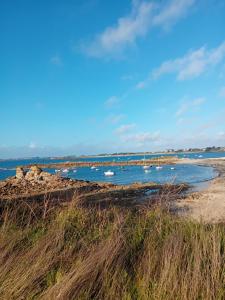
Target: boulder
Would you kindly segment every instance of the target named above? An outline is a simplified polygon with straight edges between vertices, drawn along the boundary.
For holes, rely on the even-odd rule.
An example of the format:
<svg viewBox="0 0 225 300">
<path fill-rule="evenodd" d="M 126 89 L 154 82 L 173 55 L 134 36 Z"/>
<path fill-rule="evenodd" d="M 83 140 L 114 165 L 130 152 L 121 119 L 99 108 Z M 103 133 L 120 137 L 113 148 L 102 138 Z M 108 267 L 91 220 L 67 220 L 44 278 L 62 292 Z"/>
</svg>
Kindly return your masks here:
<svg viewBox="0 0 225 300">
<path fill-rule="evenodd" d="M 41 174 L 42 170 L 42 169 L 37 166 L 32 166 L 31 165 L 30 172 L 34 173 L 34 176 L 37 176 Z"/>
<path fill-rule="evenodd" d="M 26 174 L 25 170 L 21 167 L 17 167 L 16 170 L 16 178 L 19 179 L 24 179 Z"/>
<path fill-rule="evenodd" d="M 25 177 L 27 180 L 31 180 L 36 179 L 39 177 L 42 172 L 42 169 L 36 166 L 31 166 L 29 171 L 27 173 Z"/>
</svg>

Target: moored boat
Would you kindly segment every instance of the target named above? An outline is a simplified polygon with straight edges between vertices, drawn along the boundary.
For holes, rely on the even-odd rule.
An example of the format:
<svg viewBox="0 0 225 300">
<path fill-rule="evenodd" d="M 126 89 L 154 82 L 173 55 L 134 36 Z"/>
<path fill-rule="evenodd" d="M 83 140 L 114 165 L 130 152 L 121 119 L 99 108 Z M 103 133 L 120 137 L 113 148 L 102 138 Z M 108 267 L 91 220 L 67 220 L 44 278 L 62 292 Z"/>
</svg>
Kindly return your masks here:
<svg viewBox="0 0 225 300">
<path fill-rule="evenodd" d="M 103 173 L 105 174 L 103 175 L 108 176 L 114 176 L 115 174 L 113 171 L 109 170 Z"/>
</svg>

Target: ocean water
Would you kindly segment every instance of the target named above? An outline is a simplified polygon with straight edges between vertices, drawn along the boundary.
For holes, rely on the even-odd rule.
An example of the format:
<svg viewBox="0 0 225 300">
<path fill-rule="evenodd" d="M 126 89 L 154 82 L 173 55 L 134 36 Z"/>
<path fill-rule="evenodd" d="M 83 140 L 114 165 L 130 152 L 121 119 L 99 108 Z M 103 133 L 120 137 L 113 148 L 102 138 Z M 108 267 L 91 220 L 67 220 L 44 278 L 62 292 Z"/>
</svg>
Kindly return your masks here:
<svg viewBox="0 0 225 300">
<path fill-rule="evenodd" d="M 76 168 L 76 172 L 70 170 L 66 175 L 71 178 L 76 179 L 94 181 L 109 182 L 117 184 L 129 184 L 135 182 L 148 182 L 152 181 L 158 183 L 176 183 L 185 182 L 191 184 L 198 184 L 196 183 L 207 181 L 215 177 L 217 174 L 213 168 L 209 167 L 182 164 L 175 166 L 175 170 L 171 170 L 172 166 L 168 165 L 159 170 L 154 167 L 151 168 L 149 173 L 145 173 L 141 166 L 128 166 L 123 169 L 120 167 L 98 167 L 99 170 L 92 169 L 88 167 Z M 33 159 L 11 160 L 0 161 L 0 180 L 3 180 L 8 177 L 15 175 L 15 170 L 16 166 L 40 163 L 50 163 L 65 162 L 65 159 L 35 158 Z M 145 157 L 140 155 L 136 156 L 103 157 L 79 158 L 70 161 L 88 161 L 92 162 L 99 161 L 110 161 L 137 160 L 142 159 Z M 225 152 L 210 152 L 204 153 L 179 154 L 175 154 L 180 158 L 184 157 L 189 158 L 212 158 L 225 157 Z M 105 176 L 103 172 L 110 170 L 115 172 L 115 176 L 109 177 Z M 145 155 L 146 159 L 154 157 L 168 156 L 168 154 L 160 155 L 154 155 Z M 51 173 L 55 173 L 55 170 L 51 169 L 45 169 Z M 170 154 L 170 156 L 174 156 L 174 154 Z"/>
<path fill-rule="evenodd" d="M 185 182 L 191 184 L 196 184 L 200 182 L 209 180 L 213 178 L 217 175 L 213 168 L 200 166 L 190 165 L 180 164 L 182 165 L 165 165 L 161 170 L 157 170 L 154 166 L 150 168 L 148 173 L 145 172 L 142 166 L 128 166 L 122 169 L 122 168 L 117 166 L 113 167 L 98 167 L 97 170 L 89 167 L 76 168 L 76 172 L 74 174 L 74 170 L 70 170 L 65 176 L 75 179 L 94 181 L 109 182 L 116 184 L 130 184 L 136 182 L 140 182 L 145 183 L 149 182 L 164 183 L 181 183 Z M 109 170 L 113 171 L 116 174 L 113 176 L 105 176 L 104 172 Z M 54 173 L 54 170 L 47 169 L 48 172 Z M 170 169 L 175 167 L 175 170 Z"/>
</svg>

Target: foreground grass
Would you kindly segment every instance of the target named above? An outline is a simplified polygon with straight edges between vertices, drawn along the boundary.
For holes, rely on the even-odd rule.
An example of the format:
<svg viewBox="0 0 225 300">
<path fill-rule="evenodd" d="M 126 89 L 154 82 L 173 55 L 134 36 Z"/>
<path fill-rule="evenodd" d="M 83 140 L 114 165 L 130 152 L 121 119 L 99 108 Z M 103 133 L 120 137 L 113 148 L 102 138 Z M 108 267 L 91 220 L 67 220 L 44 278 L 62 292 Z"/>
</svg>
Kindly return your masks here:
<svg viewBox="0 0 225 300">
<path fill-rule="evenodd" d="M 225 299 L 225 224 L 210 225 L 198 224 L 172 216 L 158 208 L 154 209 L 144 208 L 140 210 L 128 209 L 109 208 L 102 210 L 80 207 L 74 200 L 69 207 L 58 209 L 47 216 L 37 217 L 32 207 L 12 207 L 3 209 L 1 213 L 0 244 L 0 299 L 127 299 L 188 299 Z"/>
</svg>

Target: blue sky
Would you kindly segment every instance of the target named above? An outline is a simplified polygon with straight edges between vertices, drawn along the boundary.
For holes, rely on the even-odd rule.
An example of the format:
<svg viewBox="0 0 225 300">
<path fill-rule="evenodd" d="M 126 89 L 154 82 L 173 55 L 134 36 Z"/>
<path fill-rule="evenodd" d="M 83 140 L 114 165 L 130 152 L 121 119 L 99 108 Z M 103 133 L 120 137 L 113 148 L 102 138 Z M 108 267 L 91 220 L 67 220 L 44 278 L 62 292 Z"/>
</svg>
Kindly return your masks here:
<svg viewBox="0 0 225 300">
<path fill-rule="evenodd" d="M 0 158 L 41 155 L 94 154 L 105 152 L 130 151 L 156 151 L 170 148 L 203 147 L 210 145 L 225 146 L 225 1 L 221 0 L 132 0 L 115 1 L 111 0 L 8 0 L 0 2 L 0 118 Z"/>
</svg>

